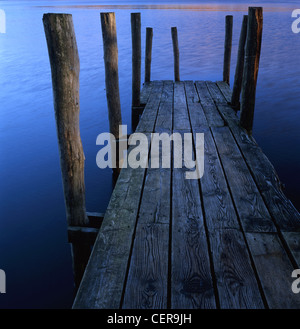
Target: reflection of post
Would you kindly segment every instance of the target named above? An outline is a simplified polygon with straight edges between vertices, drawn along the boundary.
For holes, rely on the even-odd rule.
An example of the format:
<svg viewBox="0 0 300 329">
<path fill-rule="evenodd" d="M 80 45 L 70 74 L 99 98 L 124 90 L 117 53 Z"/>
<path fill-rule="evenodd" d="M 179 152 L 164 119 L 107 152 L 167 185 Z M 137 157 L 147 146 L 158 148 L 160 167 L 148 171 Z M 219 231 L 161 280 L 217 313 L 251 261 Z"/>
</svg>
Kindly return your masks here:
<svg viewBox="0 0 300 329">
<path fill-rule="evenodd" d="M 248 16 L 244 14 L 243 19 L 242 26 L 240 35 L 238 52 L 236 68 L 235 72 L 234 83 L 232 92 L 231 105 L 235 110 L 238 110 L 240 106 L 240 96 L 242 84 L 243 74 L 244 59 L 245 51 L 244 53 L 245 44 L 247 33 L 247 28 Z"/>
<path fill-rule="evenodd" d="M 5 12 L 4 10 L 0 9 L 0 33 L 6 33 L 6 17 Z"/>
<path fill-rule="evenodd" d="M 4 271 L 0 269 L 0 293 L 6 293 L 6 275 Z"/>
<path fill-rule="evenodd" d="M 230 64 L 231 58 L 232 38 L 233 18 L 233 16 L 229 15 L 227 15 L 225 21 L 225 34 L 224 53 L 223 73 L 223 81 L 229 84 L 230 78 Z"/>
<path fill-rule="evenodd" d="M 101 22 L 103 42 L 104 54 L 105 72 L 106 92 L 109 118 L 110 132 L 114 136 L 117 141 L 122 132 L 119 131 L 119 126 L 123 125 L 122 124 L 121 111 L 120 101 L 119 86 L 118 63 L 118 50 L 117 41 L 116 24 L 115 13 L 112 12 L 108 13 L 101 13 Z M 116 167 L 114 171 L 118 174 L 120 170 L 118 159 L 118 151 L 112 155 L 117 157 L 112 161 L 116 161 Z"/>
<path fill-rule="evenodd" d="M 84 166 L 85 159 L 80 136 L 79 121 L 79 113 L 80 109 L 79 100 L 79 74 L 80 68 L 79 59 L 73 23 L 71 15 L 65 14 L 44 14 L 43 19 L 51 67 L 55 114 L 60 155 L 61 170 L 63 181 L 65 202 L 67 219 L 69 227 L 74 226 L 86 226 L 89 222 L 86 212 L 85 199 Z M 78 242 L 72 244 L 73 250 L 73 262 L 76 288 L 79 284 L 86 264 L 90 254 L 90 244 Z"/>
<path fill-rule="evenodd" d="M 255 102 L 256 88 L 258 73 L 260 56 L 262 35 L 263 16 L 262 7 L 249 7 L 248 12 L 248 17 L 247 38 L 245 48 L 245 57 L 243 77 L 242 85 L 241 102 L 241 108 L 240 123 L 242 127 L 246 129 L 249 134 L 253 133 L 252 132 L 254 114 Z"/>
<path fill-rule="evenodd" d="M 172 27 L 171 29 L 172 41 L 173 45 L 174 63 L 174 78 L 176 82 L 180 81 L 179 64 L 179 51 L 178 40 L 177 27 Z"/>
</svg>

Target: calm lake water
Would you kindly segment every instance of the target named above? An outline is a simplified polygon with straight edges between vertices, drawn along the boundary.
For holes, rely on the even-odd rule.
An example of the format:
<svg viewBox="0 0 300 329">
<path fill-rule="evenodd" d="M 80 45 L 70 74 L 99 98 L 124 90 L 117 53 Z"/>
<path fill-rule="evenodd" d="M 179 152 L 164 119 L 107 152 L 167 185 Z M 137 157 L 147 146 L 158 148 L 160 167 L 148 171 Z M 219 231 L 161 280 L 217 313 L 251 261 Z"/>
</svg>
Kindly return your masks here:
<svg viewBox="0 0 300 329">
<path fill-rule="evenodd" d="M 144 55 L 145 29 L 148 25 L 154 28 L 152 73 L 152 79 L 173 79 L 173 60 L 170 28 L 177 25 L 180 46 L 181 76 L 182 80 L 222 80 L 222 70 L 225 15 L 234 14 L 231 83 L 233 79 L 242 16 L 246 14 L 247 6 L 255 3 L 251 1 L 240 4 L 219 1 L 220 5 L 200 6 L 196 8 L 161 8 L 141 5 L 137 2 L 114 2 L 118 7 L 96 7 L 97 2 L 63 1 L 0 1 L 0 8 L 6 13 L 6 34 L 0 34 L 0 214 L 0 269 L 5 270 L 7 278 L 7 294 L 0 294 L 0 308 L 71 308 L 73 297 L 73 279 L 70 247 L 67 241 L 67 230 L 54 116 L 50 67 L 42 22 L 43 14 L 49 12 L 72 13 L 81 62 L 80 117 L 81 133 L 86 160 L 86 195 L 88 211 L 104 212 L 110 198 L 112 183 L 110 170 L 100 170 L 96 165 L 96 154 L 99 149 L 95 142 L 99 133 L 108 131 L 107 106 L 106 102 L 102 40 L 99 13 L 103 11 L 116 11 L 119 54 L 119 74 L 123 123 L 128 125 L 130 131 L 131 79 L 131 46 L 130 13 L 138 11 L 142 13 L 142 43 Z M 300 209 L 300 153 L 299 104 L 300 82 L 300 34 L 293 34 L 291 12 L 298 7 L 296 1 L 285 3 L 264 3 L 263 40 L 257 94 L 254 128 L 254 136 L 275 167 L 282 181 L 286 186 L 286 193 Z M 130 4 L 125 8 L 119 5 Z M 171 3 L 160 1 L 165 5 Z"/>
</svg>

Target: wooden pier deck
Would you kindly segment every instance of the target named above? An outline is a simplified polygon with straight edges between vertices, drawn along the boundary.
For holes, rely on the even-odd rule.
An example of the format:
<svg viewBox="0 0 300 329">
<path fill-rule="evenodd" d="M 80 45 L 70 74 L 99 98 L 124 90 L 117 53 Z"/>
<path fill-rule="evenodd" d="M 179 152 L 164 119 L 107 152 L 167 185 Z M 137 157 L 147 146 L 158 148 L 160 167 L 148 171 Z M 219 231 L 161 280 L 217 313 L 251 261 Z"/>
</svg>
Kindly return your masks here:
<svg viewBox="0 0 300 329">
<path fill-rule="evenodd" d="M 187 168 L 177 169 L 130 168 L 122 169 L 113 193 L 75 300 L 73 308 L 189 309 L 194 308 L 300 308 L 300 294 L 292 293 L 292 273 L 295 268 L 300 268 L 300 215 L 284 194 L 280 182 L 272 165 L 257 144 L 239 125 L 239 119 L 228 103 L 232 92 L 226 82 L 192 81 L 179 82 L 154 81 L 144 85 L 141 95 L 141 101 L 145 107 L 136 131 L 149 135 L 153 132 L 181 133 L 192 132 L 203 132 L 205 141 L 204 160 L 204 176 L 198 180 L 184 179 Z"/>
</svg>

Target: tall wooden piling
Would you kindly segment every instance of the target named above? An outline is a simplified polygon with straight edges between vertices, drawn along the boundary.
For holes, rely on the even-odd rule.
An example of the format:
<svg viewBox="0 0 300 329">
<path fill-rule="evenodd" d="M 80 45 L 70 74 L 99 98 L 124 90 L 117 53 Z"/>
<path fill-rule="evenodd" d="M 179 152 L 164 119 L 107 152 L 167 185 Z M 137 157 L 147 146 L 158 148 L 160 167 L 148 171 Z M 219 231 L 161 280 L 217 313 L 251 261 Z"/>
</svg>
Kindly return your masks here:
<svg viewBox="0 0 300 329">
<path fill-rule="evenodd" d="M 152 47 L 153 33 L 153 29 L 149 27 L 147 27 L 146 30 L 146 42 L 145 61 L 145 82 L 150 82 L 151 80 L 151 69 L 152 51 Z"/>
<path fill-rule="evenodd" d="M 132 107 L 140 107 L 140 99 L 141 77 L 141 13 L 131 13 L 131 22 L 132 44 Z"/>
<path fill-rule="evenodd" d="M 172 41 L 173 45 L 174 63 L 174 80 L 176 81 L 180 81 L 179 64 L 179 51 L 178 38 L 177 27 L 172 27 L 171 29 Z"/>
<path fill-rule="evenodd" d="M 245 43 L 247 34 L 247 30 L 248 16 L 244 15 L 240 34 L 238 51 L 236 68 L 235 73 L 233 88 L 232 90 L 231 105 L 235 110 L 239 110 L 240 106 L 240 96 L 242 85 L 243 73 L 244 65 L 245 47 Z"/>
<path fill-rule="evenodd" d="M 119 125 L 122 125 L 121 110 L 119 88 L 118 60 L 118 50 L 117 41 L 116 24 L 115 13 L 112 12 L 100 13 L 101 21 L 103 44 L 105 71 L 106 96 L 107 98 L 110 132 L 110 133 L 114 135 L 116 139 L 119 138 Z"/>
<path fill-rule="evenodd" d="M 72 16 L 68 14 L 44 14 L 43 21 L 47 42 L 51 68 L 55 115 L 60 155 L 60 160 L 64 191 L 67 219 L 69 225 L 79 225 L 83 226 L 88 224 L 88 218 L 86 214 L 85 199 L 84 166 L 85 159 L 80 136 L 79 121 L 79 76 L 80 66 L 75 34 L 73 25 Z"/>
<path fill-rule="evenodd" d="M 230 78 L 230 64 L 231 58 L 232 38 L 233 19 L 233 15 L 227 15 L 225 19 L 225 33 L 224 52 L 223 72 L 223 81 L 229 84 Z"/>
<path fill-rule="evenodd" d="M 79 113 L 80 109 L 79 100 L 79 76 L 80 66 L 75 34 L 73 25 L 72 16 L 67 14 L 44 14 L 43 21 L 47 42 L 51 68 L 56 123 L 60 156 L 60 160 L 63 183 L 67 219 L 69 227 L 82 226 L 88 225 L 89 221 L 86 211 L 85 200 L 84 165 L 85 159 L 80 135 L 79 122 Z M 72 252 L 75 287 L 78 288 L 91 251 L 91 244 L 83 242 L 72 243 Z"/>
<path fill-rule="evenodd" d="M 241 100 L 241 108 L 240 123 L 242 127 L 246 129 L 249 134 L 251 134 L 253 125 L 255 102 L 256 88 L 259 65 L 261 46 L 262 35 L 263 17 L 263 11 L 262 7 L 249 7 L 248 11 L 248 15 L 247 36 L 245 48 L 245 57 L 243 77 L 242 85 Z"/>
<path fill-rule="evenodd" d="M 106 95 L 107 99 L 109 120 L 110 133 L 115 136 L 115 140 L 119 139 L 122 133 L 119 129 L 119 127 L 122 123 L 120 99 L 119 86 L 118 61 L 118 49 L 117 42 L 116 21 L 114 12 L 107 12 L 105 13 L 100 13 L 101 21 L 103 44 L 105 72 Z M 116 153 L 112 152 L 112 162 L 116 164 L 116 168 L 113 168 L 113 172 L 116 177 L 120 171 L 118 151 L 117 147 L 118 143 L 115 146 L 112 139 L 111 144 L 112 149 L 116 151 Z"/>
</svg>

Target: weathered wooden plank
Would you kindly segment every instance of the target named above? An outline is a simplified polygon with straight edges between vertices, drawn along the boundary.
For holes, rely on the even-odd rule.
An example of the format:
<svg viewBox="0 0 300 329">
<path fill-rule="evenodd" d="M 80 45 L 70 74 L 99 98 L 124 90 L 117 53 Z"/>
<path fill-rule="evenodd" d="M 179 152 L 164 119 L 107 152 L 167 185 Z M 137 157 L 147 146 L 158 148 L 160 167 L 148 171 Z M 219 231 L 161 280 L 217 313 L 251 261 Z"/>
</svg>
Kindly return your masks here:
<svg viewBox="0 0 300 329">
<path fill-rule="evenodd" d="M 232 91 L 230 87 L 226 82 L 222 81 L 217 81 L 216 83 L 223 95 L 227 103 L 230 104 L 232 95 Z"/>
<path fill-rule="evenodd" d="M 242 233 L 239 231 L 240 227 L 233 204 L 218 156 L 216 148 L 210 130 L 197 129 L 191 119 L 195 141 L 195 132 L 204 132 L 204 174 L 200 181 L 205 218 L 208 231 L 215 278 L 218 291 L 219 301 L 221 308 L 262 308 L 263 304 L 245 242 Z M 190 104 L 192 104 L 193 97 L 187 97 L 189 111 L 191 117 L 191 111 Z"/>
<path fill-rule="evenodd" d="M 219 88 L 215 82 L 207 81 L 206 80 L 206 84 L 209 91 L 214 102 L 219 105 L 222 104 L 227 105 L 228 102 L 227 101 L 221 92 Z"/>
<path fill-rule="evenodd" d="M 131 245 L 137 214 L 137 210 L 140 200 L 144 177 L 145 169 L 141 168 L 134 169 L 128 168 L 123 168 L 121 172 L 115 189 L 104 217 L 102 225 L 94 245 L 92 253 L 72 308 L 119 308 L 121 299 Z"/>
<path fill-rule="evenodd" d="M 215 85 L 215 83 L 207 82 L 207 86 L 213 100 L 223 120 L 229 125 L 229 124 L 234 125 L 239 125 L 239 119 L 236 113 L 228 103 L 226 96 L 225 96 L 227 92 L 222 93 L 222 90 L 225 90 L 224 84 L 220 89 L 217 82 Z"/>
<path fill-rule="evenodd" d="M 168 277 L 169 249 L 170 199 L 171 171 L 169 167 L 165 169 L 161 167 L 156 169 L 151 167 L 151 162 L 149 159 L 149 167 L 147 171 L 139 213 L 128 276 L 122 308 L 141 309 L 155 308 L 153 309 L 167 308 Z M 163 129 L 172 132 L 172 117 L 173 83 L 165 82 L 163 90 L 161 100 L 156 122 L 155 132 L 159 132 Z"/>
<path fill-rule="evenodd" d="M 187 104 L 190 105 L 194 103 L 200 103 L 199 95 L 198 94 L 195 88 L 194 82 L 192 81 L 184 81 L 185 89 Z"/>
<path fill-rule="evenodd" d="M 222 104 L 217 104 L 217 107 L 222 116 L 227 123 L 242 153 L 254 179 L 272 217 L 283 231 L 300 231 L 300 217 L 299 213 L 293 205 L 290 200 L 287 199 L 282 190 L 280 180 L 273 166 L 256 142 L 253 137 L 248 135 L 244 129 L 240 127 L 237 116 L 230 106 Z M 221 98 L 220 94 L 217 98 Z"/>
<path fill-rule="evenodd" d="M 299 294 L 293 293 L 291 287 L 293 279 L 291 274 L 294 269 L 286 253 L 281 244 L 277 234 L 251 233 L 246 233 L 247 239 L 251 252 L 262 286 L 268 305 L 272 309 L 300 309 L 300 299 Z"/>
<path fill-rule="evenodd" d="M 231 309 L 249 309 L 264 308 L 264 307 L 261 295 L 259 291 L 258 285 L 250 260 L 245 241 L 242 234 L 239 230 L 229 229 L 222 229 L 220 230 L 210 231 L 209 234 L 210 244 L 214 262 L 214 268 L 217 284 L 220 302 L 220 308 Z"/>
<path fill-rule="evenodd" d="M 185 177 L 186 168 L 174 168 L 172 175 L 172 249 L 171 291 L 171 308 L 216 308 L 213 284 L 210 269 L 210 264 L 207 241 L 203 219 L 201 202 L 198 181 L 192 179 L 188 181 Z"/>
<path fill-rule="evenodd" d="M 300 231 L 300 214 L 289 199 L 283 193 L 280 180 L 273 166 L 266 156 L 262 151 L 253 138 L 249 137 L 245 130 L 239 127 L 230 124 L 230 127 L 237 142 L 249 167 L 257 185 L 272 217 L 282 231 Z"/>
<path fill-rule="evenodd" d="M 300 232 L 282 232 L 283 236 L 288 247 L 296 263 L 298 268 L 300 268 Z"/>
<path fill-rule="evenodd" d="M 185 88 L 186 96 L 188 107 L 190 119 L 192 126 L 195 129 L 204 129 L 208 127 L 208 123 L 201 104 L 200 103 L 199 97 L 194 84 L 192 81 L 185 81 Z"/>
<path fill-rule="evenodd" d="M 140 96 L 140 102 L 141 106 L 145 106 L 150 96 L 153 84 L 153 82 L 145 82 L 143 85 Z"/>
<path fill-rule="evenodd" d="M 141 196 L 145 172 L 145 168 L 123 168 L 120 175 L 109 204 L 99 233 L 96 241 L 84 276 L 77 295 L 73 305 L 74 308 L 119 308 L 125 279 L 137 214 Z M 149 100 L 141 119 L 138 127 L 140 132 L 153 131 L 161 96 L 163 83 L 154 83 Z M 150 141 L 150 133 L 148 137 Z"/>
<path fill-rule="evenodd" d="M 173 89 L 173 83 L 171 82 L 164 82 L 164 85 L 161 100 L 155 126 L 155 132 L 167 132 L 171 133 L 172 131 L 173 101 L 174 92 Z"/>
<path fill-rule="evenodd" d="M 208 90 L 205 82 L 203 81 L 196 81 L 195 85 L 199 96 L 200 102 L 202 106 L 208 123 L 210 127 L 217 126 L 224 126 L 224 122 L 219 113 L 214 103 Z"/>
<path fill-rule="evenodd" d="M 244 160 L 234 140 L 228 127 L 221 127 L 219 128 L 212 128 L 213 135 L 222 164 L 230 189 L 233 199 L 241 221 L 244 231 L 249 232 L 274 232 L 276 229 L 260 194 Z"/>
<path fill-rule="evenodd" d="M 207 225 L 209 231 L 211 232 L 223 229 L 238 229 L 240 228 L 233 204 L 223 171 L 218 155 L 211 132 L 209 131 L 204 133 L 204 174 L 200 181 L 204 206 Z"/>
<path fill-rule="evenodd" d="M 160 102 L 163 89 L 163 83 L 162 81 L 158 81 L 156 82 L 152 82 L 153 85 L 149 99 L 146 105 L 138 125 L 136 129 L 136 132 L 149 132 L 149 133 L 153 132 L 154 127 L 158 109 Z"/>
<path fill-rule="evenodd" d="M 171 175 L 170 170 L 156 169 L 149 168 L 147 173 L 135 236 L 129 271 L 122 308 L 136 308 L 140 309 L 149 308 L 167 308 L 168 267 L 169 233 L 170 207 L 170 192 L 169 188 Z"/>
<path fill-rule="evenodd" d="M 186 100 L 184 85 L 184 82 L 175 82 L 174 85 L 174 130 L 190 130 L 190 123 L 188 115 Z"/>
</svg>

